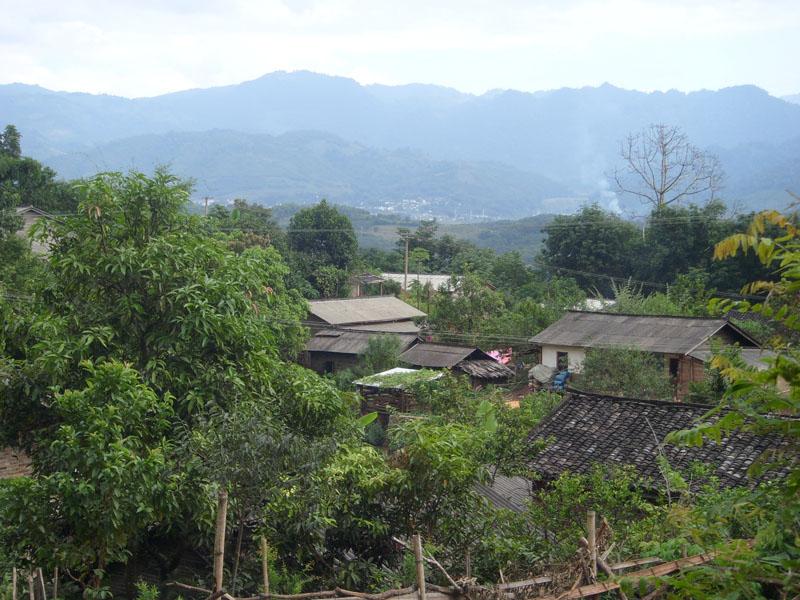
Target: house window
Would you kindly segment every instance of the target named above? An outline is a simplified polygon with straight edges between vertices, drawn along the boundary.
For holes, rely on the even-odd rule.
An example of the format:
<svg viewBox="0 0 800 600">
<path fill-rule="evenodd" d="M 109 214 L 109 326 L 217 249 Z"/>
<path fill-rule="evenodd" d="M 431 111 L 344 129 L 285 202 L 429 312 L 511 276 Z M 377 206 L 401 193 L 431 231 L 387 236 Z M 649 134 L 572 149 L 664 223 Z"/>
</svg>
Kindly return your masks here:
<svg viewBox="0 0 800 600">
<path fill-rule="evenodd" d="M 679 359 L 675 358 L 669 358 L 669 374 L 672 379 L 677 379 L 679 372 Z"/>
<path fill-rule="evenodd" d="M 568 370 L 569 366 L 569 356 L 568 352 L 556 352 L 556 366 L 559 371 Z"/>
</svg>

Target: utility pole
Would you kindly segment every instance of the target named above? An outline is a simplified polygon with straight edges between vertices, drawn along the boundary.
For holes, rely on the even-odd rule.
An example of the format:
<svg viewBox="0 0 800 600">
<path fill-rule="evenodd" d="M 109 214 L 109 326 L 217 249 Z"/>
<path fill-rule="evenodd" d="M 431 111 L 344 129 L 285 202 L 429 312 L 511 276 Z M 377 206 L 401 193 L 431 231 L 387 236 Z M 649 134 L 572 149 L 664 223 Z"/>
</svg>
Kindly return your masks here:
<svg viewBox="0 0 800 600">
<path fill-rule="evenodd" d="M 207 217 L 208 209 L 208 205 L 210 198 L 209 196 L 205 196 L 204 199 L 204 217 Z"/>
<path fill-rule="evenodd" d="M 407 293 L 407 283 L 409 260 L 409 236 L 407 235 L 403 237 L 405 242 L 404 265 L 404 270 L 403 291 Z"/>
</svg>

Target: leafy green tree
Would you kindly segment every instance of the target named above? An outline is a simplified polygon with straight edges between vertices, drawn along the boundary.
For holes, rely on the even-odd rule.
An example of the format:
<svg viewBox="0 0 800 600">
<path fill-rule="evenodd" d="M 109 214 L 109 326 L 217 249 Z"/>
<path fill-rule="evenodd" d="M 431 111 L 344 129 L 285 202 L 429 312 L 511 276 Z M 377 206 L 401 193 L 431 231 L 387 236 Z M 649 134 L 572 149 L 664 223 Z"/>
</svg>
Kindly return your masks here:
<svg viewBox="0 0 800 600">
<path fill-rule="evenodd" d="M 627 279 L 635 270 L 635 263 L 641 247 L 641 231 L 633 224 L 612 213 L 606 211 L 596 205 L 583 207 L 578 214 L 570 216 L 557 216 L 545 229 L 547 234 L 540 263 L 550 271 L 565 276 L 573 276 L 584 289 L 597 289 L 607 295 L 611 290 L 609 277 Z M 599 277 L 593 274 L 603 274 Z"/>
<path fill-rule="evenodd" d="M 255 246 L 265 248 L 274 246 L 284 255 L 287 249 L 286 235 L 273 217 L 271 209 L 257 204 L 252 204 L 242 199 L 235 199 L 231 208 L 220 205 L 213 206 L 208 216 L 211 227 L 215 230 L 223 232 L 228 236 L 230 248 L 239 254 L 249 247 Z"/>
<path fill-rule="evenodd" d="M 356 258 L 358 246 L 354 230 L 349 218 L 323 200 L 319 204 L 299 211 L 291 218 L 288 229 L 289 248 L 296 256 L 295 264 L 306 274 L 306 278 L 322 293 L 321 285 L 324 279 L 326 285 L 325 292 L 330 293 L 330 273 L 323 269 L 337 269 L 336 280 L 340 282 L 348 273 Z"/>
<path fill-rule="evenodd" d="M 587 350 L 580 374 L 572 384 L 576 387 L 594 393 L 633 398 L 661 400 L 671 400 L 674 395 L 674 388 L 668 374 L 662 357 L 633 349 L 617 348 Z"/>
<path fill-rule="evenodd" d="M 7 124 L 0 136 L 0 153 L 11 157 L 12 158 L 20 158 L 21 154 L 21 136 L 17 128 L 12 124 Z"/>
<path fill-rule="evenodd" d="M 159 396 L 145 384 L 134 370 L 118 362 L 107 361 L 96 364 L 84 363 L 88 376 L 84 389 L 65 391 L 54 396 L 51 409 L 57 416 L 59 424 L 46 443 L 36 448 L 32 458 L 39 476 L 12 481 L 1 488 L 0 517 L 3 523 L 2 536 L 6 551 L 18 560 L 29 560 L 37 566 L 68 568 L 82 587 L 91 589 L 99 598 L 109 564 L 127 561 L 131 551 L 141 540 L 146 529 L 179 516 L 179 504 L 193 498 L 202 499 L 202 489 L 189 482 L 188 473 L 172 462 L 172 444 L 168 438 L 174 423 L 172 400 L 168 394 Z"/>
<path fill-rule="evenodd" d="M 68 469 L 49 453 L 73 417 L 60 409 L 59 398 L 73 398 L 65 390 L 97 389 L 82 364 L 125 364 L 125 374 L 138 372 L 146 392 L 170 408 L 162 454 L 168 467 L 161 477 L 166 485 L 174 473 L 186 473 L 193 483 L 189 494 L 172 498 L 169 515 L 145 524 L 139 517 L 124 519 L 129 506 L 107 517 L 125 521 L 102 521 L 118 546 L 74 563 L 76 575 L 90 574 L 102 558 L 104 565 L 145 554 L 161 557 L 165 577 L 187 550 L 208 551 L 208 488 L 213 482 L 231 487 L 233 509 L 265 500 L 264 510 L 282 507 L 286 531 L 298 534 L 284 539 L 287 556 L 297 557 L 296 565 L 306 564 L 324 544 L 330 521 L 327 514 L 305 500 L 326 501 L 302 485 L 310 469 L 323 469 L 339 443 L 348 444 L 362 437 L 354 422 L 354 400 L 308 370 L 281 360 L 294 354 L 307 335 L 300 323 L 306 312 L 304 301 L 286 285 L 288 270 L 274 248 L 249 247 L 237 255 L 224 240 L 208 236 L 202 220 L 185 215 L 188 185 L 160 170 L 152 178 L 141 174 L 103 174 L 87 182 L 78 214 L 43 224 L 41 233 L 52 239 L 54 249 L 46 263 L 48 276 L 25 304 L 0 299 L 0 409 L 3 440 L 32 451 L 37 470 L 35 477 L 14 485 L 27 486 L 39 495 L 26 497 L 44 511 L 8 546 L 21 552 L 25 543 L 57 558 L 60 547 L 68 548 L 64 529 L 46 527 L 37 538 L 33 529 L 50 519 L 41 481 Z M 116 457 L 116 437 L 96 437 L 97 449 Z M 149 492 L 142 479 L 132 476 L 130 483 L 142 489 L 128 490 L 132 501 Z M 110 417 L 126 418 L 126 413 L 109 400 Z M 205 451 L 223 444 L 239 457 Z M 3 532 L 14 534 L 16 521 L 3 521 Z M 241 472 L 246 464 L 261 466 L 247 478 Z M 88 407 L 83 413 L 87 425 L 97 426 Z M 258 426 L 262 437 L 241 439 Z M 92 486 L 96 472 L 76 483 Z M 275 485 L 264 489 L 257 484 L 271 478 Z M 76 521 L 90 518 L 89 512 L 75 513 Z M 110 423 L 109 436 L 117 432 Z"/>
<path fill-rule="evenodd" d="M 800 584 L 796 575 L 800 566 L 800 463 L 798 459 L 800 447 L 800 357 L 793 344 L 779 343 L 765 370 L 748 367 L 723 355 L 713 358 L 712 363 L 731 383 L 719 404 L 694 429 L 674 434 L 669 441 L 691 445 L 701 445 L 739 431 L 781 436 L 786 444 L 750 467 L 750 475 L 761 478 L 771 469 L 783 469 L 786 475 L 769 485 L 756 487 L 739 496 L 718 501 L 711 509 L 693 511 L 689 520 L 682 518 L 689 533 L 706 547 L 720 551 L 719 561 L 703 569 L 671 578 L 670 583 L 678 597 L 704 598 L 721 597 L 744 593 L 753 598 L 792 597 L 800 592 Z M 790 219 L 772 210 L 756 216 L 746 232 L 733 235 L 716 245 L 714 257 L 719 260 L 731 258 L 741 252 L 753 252 L 765 267 L 778 270 L 779 281 L 755 281 L 747 289 L 751 294 L 764 294 L 763 302 L 725 300 L 716 302 L 719 308 L 758 312 L 791 332 L 800 330 L 800 232 Z M 749 527 L 730 527 L 744 516 Z M 776 236 L 766 234 L 771 225 L 783 232 Z M 753 537 L 753 545 L 745 543 L 742 537 Z M 719 531 L 729 534 L 720 539 Z"/>
</svg>

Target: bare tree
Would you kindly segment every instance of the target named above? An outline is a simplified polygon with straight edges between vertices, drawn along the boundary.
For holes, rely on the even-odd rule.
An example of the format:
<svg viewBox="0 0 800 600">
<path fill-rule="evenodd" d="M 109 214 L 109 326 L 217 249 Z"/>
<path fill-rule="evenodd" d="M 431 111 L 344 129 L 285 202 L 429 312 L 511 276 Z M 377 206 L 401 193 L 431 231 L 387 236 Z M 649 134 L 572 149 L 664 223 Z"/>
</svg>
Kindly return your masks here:
<svg viewBox="0 0 800 600">
<path fill-rule="evenodd" d="M 618 191 L 636 196 L 658 208 L 685 200 L 713 200 L 721 187 L 723 174 L 719 161 L 715 156 L 702 151 L 690 143 L 684 132 L 679 127 L 655 124 L 639 132 L 630 134 L 620 145 L 620 154 L 625 162 L 624 168 L 615 170 L 614 174 Z"/>
</svg>

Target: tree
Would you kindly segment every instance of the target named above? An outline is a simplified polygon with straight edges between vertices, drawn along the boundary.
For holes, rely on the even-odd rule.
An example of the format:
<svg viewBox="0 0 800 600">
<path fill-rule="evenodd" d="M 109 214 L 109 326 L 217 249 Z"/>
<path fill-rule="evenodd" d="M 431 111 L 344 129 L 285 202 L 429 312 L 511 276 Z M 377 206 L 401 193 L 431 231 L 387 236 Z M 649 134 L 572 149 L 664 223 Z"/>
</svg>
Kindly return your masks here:
<svg viewBox="0 0 800 600">
<path fill-rule="evenodd" d="M 717 552 L 720 560 L 704 569 L 671 578 L 670 583 L 677 597 L 692 598 L 725 597 L 744 593 L 750 597 L 795 597 L 800 590 L 797 574 L 800 562 L 800 421 L 800 355 L 788 338 L 777 342 L 764 370 L 743 365 L 733 357 L 722 355 L 712 358 L 712 364 L 730 383 L 718 406 L 711 410 L 695 428 L 671 435 L 668 442 L 696 446 L 722 439 L 738 431 L 783 438 L 783 446 L 750 466 L 748 474 L 757 479 L 774 479 L 770 484 L 755 486 L 732 498 L 725 498 L 706 511 L 695 507 L 687 520 L 685 514 L 678 519 L 687 525 L 689 535 Z M 800 232 L 790 219 L 774 211 L 767 211 L 756 215 L 747 231 L 730 236 L 716 245 L 714 255 L 716 260 L 726 260 L 739 254 L 753 252 L 766 268 L 778 270 L 779 281 L 756 281 L 747 286 L 746 293 L 763 295 L 763 301 L 715 301 L 716 308 L 759 313 L 792 333 L 800 330 Z M 720 531 L 731 531 L 733 524 L 737 524 L 734 533 L 744 530 L 744 534 L 720 539 Z M 753 537 L 752 545 L 730 537 Z M 767 235 L 769 227 L 778 228 L 780 235 Z M 777 471 L 783 471 L 783 477 L 769 477 Z"/>
<path fill-rule="evenodd" d="M 0 136 L 0 154 L 4 154 L 9 156 L 12 158 L 21 158 L 21 136 L 16 127 L 12 124 L 8 124 Z"/>
<path fill-rule="evenodd" d="M 27 558 L 34 566 L 67 568 L 84 588 L 92 588 L 97 598 L 109 565 L 115 562 L 126 562 L 132 549 L 142 540 L 145 530 L 177 516 L 179 504 L 192 497 L 202 498 L 194 481 L 189 491 L 188 473 L 172 462 L 172 444 L 167 438 L 174 424 L 172 400 L 168 394 L 160 397 L 147 386 L 133 369 L 114 361 L 103 361 L 96 364 L 84 363 L 88 378 L 83 389 L 66 391 L 55 396 L 51 407 L 60 423 L 49 441 L 34 453 L 34 466 L 41 476 L 20 479 L 0 489 L 0 519 L 5 526 L 2 533 L 6 552 L 18 560 Z"/>
<path fill-rule="evenodd" d="M 326 264 L 345 271 L 349 269 L 355 258 L 357 250 L 357 242 L 354 230 L 349 218 L 323 200 L 319 204 L 299 211 L 291 218 L 288 229 L 289 248 L 312 262 L 313 269 Z"/>
<path fill-rule="evenodd" d="M 235 199 L 231 208 L 220 205 L 214 205 L 209 214 L 209 222 L 214 230 L 222 232 L 228 236 L 230 248 L 239 254 L 246 248 L 256 246 L 265 248 L 273 245 L 284 254 L 286 250 L 286 236 L 274 218 L 271 209 L 257 204 L 252 204 L 243 199 Z"/>
<path fill-rule="evenodd" d="M 576 387 L 594 393 L 623 397 L 662 400 L 671 400 L 674 395 L 674 389 L 667 373 L 663 358 L 653 354 L 632 349 L 618 348 L 588 349 L 580 374 L 572 384 Z"/>
<path fill-rule="evenodd" d="M 238 254 L 230 250 L 226 241 L 209 236 L 202 220 L 184 213 L 190 186 L 162 170 L 149 177 L 140 173 L 99 175 L 86 183 L 79 212 L 40 226 L 55 248 L 46 261 L 47 274 L 26 303 L 0 297 L 0 433 L 4 442 L 30 451 L 37 471 L 8 492 L 37 506 L 37 513 L 23 516 L 24 504 L 14 504 L 16 513 L 4 512 L 0 534 L 12 560 L 23 561 L 31 547 L 57 561 L 60 552 L 81 543 L 85 559 L 70 558 L 71 573 L 91 583 L 92 570 L 129 557 L 159 556 L 165 578 L 189 549 L 206 551 L 209 489 L 212 483 L 231 486 L 233 507 L 254 502 L 251 485 L 272 478 L 278 488 L 259 490 L 258 498 L 269 501 L 285 483 L 300 496 L 278 494 L 277 503 L 291 515 L 285 529 L 315 534 L 286 539 L 287 553 L 303 551 L 302 561 L 323 544 L 329 522 L 324 511 L 305 506 L 305 494 L 316 499 L 299 471 L 321 470 L 338 447 L 358 439 L 352 399 L 309 370 L 282 360 L 295 354 L 307 335 L 300 323 L 307 311 L 303 299 L 286 285 L 288 269 L 274 248 L 249 247 Z M 94 520 L 105 528 L 95 548 L 63 526 L 49 526 L 62 501 L 94 491 L 99 494 L 72 509 L 71 523 L 94 536 L 93 512 L 101 504 L 108 513 Z M 135 456 L 120 451 L 134 445 L 139 457 L 158 445 L 166 465 L 154 485 L 137 475 Z M 192 490 L 174 491 L 163 519 L 144 500 L 171 480 L 179 472 L 192 479 Z M 221 451 L 210 462 L 200 448 L 219 447 L 221 440 L 246 463 L 264 470 L 244 477 Z M 111 468 L 107 481 L 131 498 L 113 503 L 115 490 L 107 490 L 92 465 Z M 292 449 L 325 450 L 303 463 Z M 60 400 L 81 401 L 81 411 L 66 412 Z M 241 439 L 258 424 L 263 438 Z M 130 503 L 142 501 L 142 514 L 129 515 Z M 65 472 L 77 474 L 73 487 L 67 487 Z M 117 365 L 112 383 L 104 365 Z M 197 433 L 205 444 L 191 445 Z M 126 464 L 133 469 L 125 482 Z M 125 429 L 130 403 L 130 429 Z"/>
<path fill-rule="evenodd" d="M 620 145 L 620 155 L 625 164 L 623 169 L 616 169 L 614 175 L 619 193 L 632 195 L 658 209 L 683 201 L 713 200 L 722 183 L 723 174 L 717 158 L 693 146 L 680 128 L 661 124 L 654 124 L 639 132 L 630 134 Z"/>
<path fill-rule="evenodd" d="M 299 211 L 291 218 L 287 232 L 289 247 L 293 255 L 291 261 L 294 267 L 313 287 L 318 295 L 325 297 L 339 296 L 346 284 L 350 270 L 356 259 L 358 247 L 356 236 L 350 219 L 323 200 L 319 204 Z"/>
<path fill-rule="evenodd" d="M 547 236 L 540 261 L 543 267 L 554 274 L 574 277 L 584 289 L 596 288 L 605 295 L 611 292 L 611 278 L 629 278 L 634 271 L 637 259 L 641 254 L 641 231 L 633 224 L 610 212 L 604 210 L 597 205 L 583 207 L 577 215 L 559 215 L 545 229 Z"/>
</svg>

